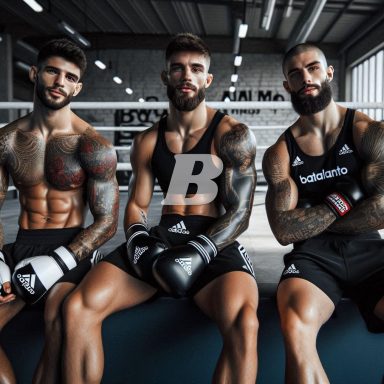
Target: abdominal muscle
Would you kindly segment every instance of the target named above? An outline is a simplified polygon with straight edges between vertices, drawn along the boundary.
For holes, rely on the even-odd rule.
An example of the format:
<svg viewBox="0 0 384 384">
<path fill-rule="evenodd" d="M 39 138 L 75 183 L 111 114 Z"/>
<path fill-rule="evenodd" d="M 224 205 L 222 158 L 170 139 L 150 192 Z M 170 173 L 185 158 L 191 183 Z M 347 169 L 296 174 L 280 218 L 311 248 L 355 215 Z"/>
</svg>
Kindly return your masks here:
<svg viewBox="0 0 384 384">
<path fill-rule="evenodd" d="M 19 225 L 21 229 L 55 229 L 77 227 L 83 227 L 85 216 L 85 205 L 83 199 L 83 189 L 81 188 L 68 191 L 61 191 L 49 187 L 44 183 L 26 188 L 19 188 L 19 198 L 21 209 L 19 220 Z"/>
<path fill-rule="evenodd" d="M 162 210 L 162 214 L 176 214 L 184 216 L 196 215 L 212 217 L 216 218 L 220 216 L 219 210 L 215 202 L 207 203 L 209 204 L 190 205 L 186 205 L 182 198 L 180 198 L 180 204 L 168 205 L 164 205 Z"/>
</svg>

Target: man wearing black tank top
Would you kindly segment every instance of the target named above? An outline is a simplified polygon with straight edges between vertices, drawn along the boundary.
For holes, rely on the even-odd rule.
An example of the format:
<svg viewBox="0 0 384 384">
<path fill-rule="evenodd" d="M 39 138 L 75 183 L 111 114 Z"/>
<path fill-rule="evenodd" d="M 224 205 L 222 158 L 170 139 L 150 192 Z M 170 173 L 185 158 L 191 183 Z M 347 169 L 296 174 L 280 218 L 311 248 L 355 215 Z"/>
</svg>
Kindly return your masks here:
<svg viewBox="0 0 384 384">
<path fill-rule="evenodd" d="M 168 115 L 135 138 L 131 154 L 132 174 L 124 223 L 127 241 L 106 257 L 91 272 L 67 301 L 64 312 L 66 325 L 65 382 L 100 382 L 103 372 L 103 353 L 101 335 L 101 323 L 108 315 L 125 308 L 130 308 L 159 294 L 190 297 L 202 311 L 216 322 L 223 337 L 223 347 L 213 377 L 213 383 L 255 383 L 257 368 L 257 319 L 258 291 L 251 262 L 244 248 L 235 239 L 247 229 L 251 212 L 256 179 L 254 162 L 256 149 L 254 137 L 245 125 L 206 106 L 204 93 L 214 79 L 209 72 L 210 54 L 208 47 L 201 39 L 191 34 L 185 33 L 175 36 L 166 49 L 166 66 L 161 76 L 170 101 Z M 162 216 L 158 226 L 147 229 L 147 214 L 153 192 L 156 177 L 164 195 Z M 208 168 L 210 174 L 205 183 L 200 180 Z M 179 183 L 184 184 L 185 192 L 179 193 Z M 198 192 L 207 185 L 210 191 Z"/>
<path fill-rule="evenodd" d="M 266 152 L 263 161 L 263 168 L 268 184 L 266 207 L 269 221 L 275 237 L 283 245 L 293 243 L 293 250 L 284 257 L 285 266 L 278 289 L 277 299 L 286 350 L 286 383 L 329 383 L 316 350 L 316 337 L 321 326 L 329 319 L 342 295 L 349 295 L 357 304 L 371 332 L 384 332 L 384 242 L 376 230 L 384 228 L 384 125 L 357 111 L 349 110 L 334 102 L 330 85 L 334 71 L 332 66 L 328 66 L 324 54 L 318 47 L 308 44 L 299 44 L 287 52 L 283 60 L 284 86 L 291 96 L 293 106 L 300 117 Z"/>
</svg>

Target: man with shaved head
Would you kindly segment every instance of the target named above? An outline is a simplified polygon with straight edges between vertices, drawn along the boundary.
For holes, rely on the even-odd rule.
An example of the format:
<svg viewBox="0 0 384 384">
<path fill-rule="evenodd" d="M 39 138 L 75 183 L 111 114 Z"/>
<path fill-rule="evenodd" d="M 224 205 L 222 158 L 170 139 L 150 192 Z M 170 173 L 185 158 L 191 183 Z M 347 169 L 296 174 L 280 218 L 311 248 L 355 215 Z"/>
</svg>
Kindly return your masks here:
<svg viewBox="0 0 384 384">
<path fill-rule="evenodd" d="M 269 222 L 277 240 L 284 245 L 293 243 L 293 250 L 284 256 L 285 265 L 278 289 L 277 299 L 286 351 L 286 383 L 329 383 L 316 349 L 316 340 L 320 327 L 329 319 L 342 296 L 347 295 L 357 303 L 370 332 L 384 332 L 384 242 L 376 230 L 384 228 L 384 125 L 357 111 L 345 108 L 335 103 L 330 84 L 333 79 L 334 69 L 327 62 L 323 52 L 316 46 L 309 44 L 299 44 L 287 52 L 283 61 L 284 87 L 291 96 L 292 105 L 299 117 L 266 152 L 263 161 L 263 168 L 268 184 L 266 206 Z"/>
</svg>

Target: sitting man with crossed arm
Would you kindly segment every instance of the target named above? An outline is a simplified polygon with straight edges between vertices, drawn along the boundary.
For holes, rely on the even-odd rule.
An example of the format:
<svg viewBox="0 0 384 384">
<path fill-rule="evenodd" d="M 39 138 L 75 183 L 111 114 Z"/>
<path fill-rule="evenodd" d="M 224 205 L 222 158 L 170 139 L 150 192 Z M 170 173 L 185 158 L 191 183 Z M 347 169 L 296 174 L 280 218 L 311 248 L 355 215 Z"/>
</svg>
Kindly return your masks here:
<svg viewBox="0 0 384 384">
<path fill-rule="evenodd" d="M 48 42 L 39 52 L 36 66 L 30 69 L 30 78 L 34 85 L 34 104 L 32 112 L 0 129 L 0 203 L 4 203 L 10 175 L 19 193 L 20 208 L 19 229 L 15 243 L 4 246 L 3 232 L 0 226 L 0 276 L 2 287 L 0 298 L 0 326 L 1 330 L 26 304 L 41 304 L 45 306 L 45 328 L 46 340 L 43 354 L 34 378 L 34 383 L 60 383 L 61 313 L 61 304 L 68 293 L 72 291 L 91 267 L 91 257 L 95 258 L 97 248 L 113 236 L 117 228 L 118 204 L 118 187 L 115 176 L 116 155 L 112 146 L 90 126 L 71 111 L 69 104 L 72 98 L 78 94 L 83 86 L 80 80 L 86 66 L 86 58 L 83 51 L 69 40 L 60 39 Z M 16 383 L 11 365 L 3 350 L 0 348 L 0 383 Z M 88 204 L 94 220 L 90 226 L 83 228 Z"/>
<path fill-rule="evenodd" d="M 108 315 L 125 308 L 130 308 L 151 298 L 157 293 L 167 293 L 177 297 L 186 296 L 192 298 L 199 308 L 216 322 L 224 339 L 223 347 L 213 378 L 214 383 L 255 384 L 257 368 L 257 351 L 256 346 L 258 325 L 257 316 L 258 293 L 252 265 L 246 251 L 235 239 L 247 228 L 251 212 L 256 179 L 254 162 L 256 149 L 255 140 L 248 128 L 234 119 L 206 106 L 204 93 L 214 79 L 209 72 L 210 54 L 208 47 L 201 39 L 191 34 L 186 33 L 175 36 L 166 49 L 166 70 L 161 74 L 170 102 L 168 115 L 136 137 L 132 148 L 131 161 L 133 171 L 125 215 L 126 242 L 110 254 L 95 267 L 68 299 L 64 308 L 66 341 L 65 346 L 65 383 L 95 383 L 101 381 L 104 367 L 101 331 L 102 322 Z M 147 230 L 147 213 L 153 193 L 155 176 L 165 196 L 160 224 Z"/>
<path fill-rule="evenodd" d="M 286 351 L 286 383 L 294 384 L 329 383 L 316 350 L 316 339 L 320 328 L 330 317 L 343 294 L 349 295 L 358 305 L 369 329 L 374 332 L 384 332 L 384 242 L 376 230 L 384 228 L 384 124 L 374 121 L 364 114 L 341 106 L 334 102 L 330 85 L 334 71 L 319 48 L 310 44 L 299 44 L 287 52 L 283 60 L 284 86 L 291 96 L 293 107 L 300 116 L 265 154 L 263 161 L 263 169 L 268 182 L 266 205 L 270 225 L 278 241 L 284 245 L 293 243 L 293 250 L 284 257 L 285 266 L 278 289 L 277 299 Z"/>
</svg>

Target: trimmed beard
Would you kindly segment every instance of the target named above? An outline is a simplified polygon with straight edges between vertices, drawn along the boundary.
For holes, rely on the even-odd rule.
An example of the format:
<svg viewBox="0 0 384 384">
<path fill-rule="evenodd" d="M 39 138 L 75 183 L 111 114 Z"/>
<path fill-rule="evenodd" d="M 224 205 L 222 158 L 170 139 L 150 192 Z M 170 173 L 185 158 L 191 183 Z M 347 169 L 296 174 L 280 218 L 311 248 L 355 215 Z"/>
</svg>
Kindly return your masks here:
<svg viewBox="0 0 384 384">
<path fill-rule="evenodd" d="M 291 102 L 294 109 L 299 115 L 311 115 L 319 112 L 325 109 L 329 105 L 332 100 L 332 89 L 328 80 L 325 80 L 320 86 L 318 95 L 314 96 L 308 95 L 302 95 L 296 92 L 291 92 Z"/>
<path fill-rule="evenodd" d="M 205 89 L 204 87 L 198 90 L 196 96 L 190 97 L 185 97 L 184 95 L 180 95 L 177 88 L 167 85 L 167 95 L 170 101 L 177 110 L 182 111 L 191 111 L 195 109 L 205 98 Z"/>
<path fill-rule="evenodd" d="M 53 100 L 47 98 L 45 91 L 50 88 L 45 88 L 43 84 L 40 84 L 40 83 L 37 75 L 36 80 L 36 94 L 39 99 L 46 108 L 53 110 L 57 110 L 61 109 L 70 103 L 71 99 L 72 99 L 73 95 L 68 95 L 64 96 L 64 98 L 61 102 L 57 102 Z M 58 91 L 63 92 L 61 89 Z"/>
</svg>

